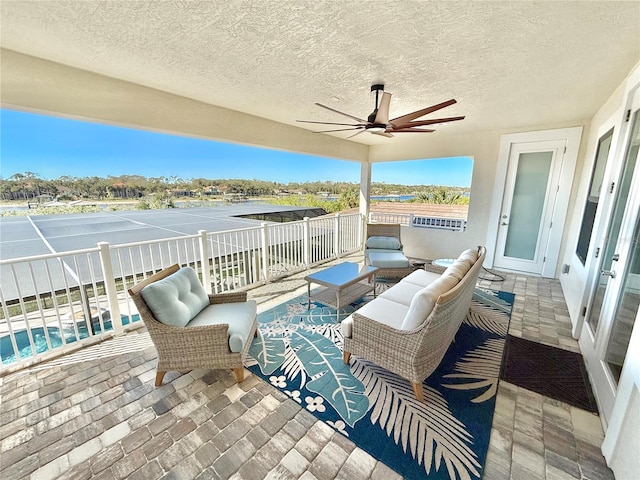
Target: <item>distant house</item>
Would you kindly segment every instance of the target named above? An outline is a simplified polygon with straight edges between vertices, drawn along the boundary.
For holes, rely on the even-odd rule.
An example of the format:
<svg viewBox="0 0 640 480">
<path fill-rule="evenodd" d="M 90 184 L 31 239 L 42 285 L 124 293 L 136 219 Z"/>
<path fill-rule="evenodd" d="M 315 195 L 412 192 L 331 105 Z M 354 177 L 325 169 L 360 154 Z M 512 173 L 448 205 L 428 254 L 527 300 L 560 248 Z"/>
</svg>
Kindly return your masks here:
<svg viewBox="0 0 640 480">
<path fill-rule="evenodd" d="M 54 197 L 52 195 L 48 194 L 42 194 L 34 197 L 30 200 L 28 202 L 28 208 L 37 208 L 37 207 L 46 203 L 52 202 L 54 201 Z"/>
</svg>

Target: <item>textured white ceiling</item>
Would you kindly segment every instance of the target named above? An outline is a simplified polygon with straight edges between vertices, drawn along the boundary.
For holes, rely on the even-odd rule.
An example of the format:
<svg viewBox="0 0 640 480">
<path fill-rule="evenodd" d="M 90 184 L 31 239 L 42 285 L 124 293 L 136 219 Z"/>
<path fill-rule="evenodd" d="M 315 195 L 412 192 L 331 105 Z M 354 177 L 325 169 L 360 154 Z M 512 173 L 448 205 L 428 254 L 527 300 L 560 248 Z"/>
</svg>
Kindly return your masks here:
<svg viewBox="0 0 640 480">
<path fill-rule="evenodd" d="M 392 93 L 391 114 L 392 118 L 454 97 L 459 103 L 430 116 L 466 115 L 466 120 L 437 129 L 454 133 L 532 127 L 590 118 L 640 59 L 640 1 L 401 1 L 367 2 L 363 0 L 231 1 L 1 1 L 1 43 L 4 48 L 291 125 L 318 131 L 322 127 L 295 123 L 296 119 L 342 122 L 346 119 L 313 105 L 316 101 L 362 118 L 372 111 L 375 97 L 368 91 L 371 83 L 386 83 L 386 90 Z M 353 140 L 371 144 L 394 141 L 364 133 Z M 334 134 L 344 139 L 349 132 Z"/>
</svg>

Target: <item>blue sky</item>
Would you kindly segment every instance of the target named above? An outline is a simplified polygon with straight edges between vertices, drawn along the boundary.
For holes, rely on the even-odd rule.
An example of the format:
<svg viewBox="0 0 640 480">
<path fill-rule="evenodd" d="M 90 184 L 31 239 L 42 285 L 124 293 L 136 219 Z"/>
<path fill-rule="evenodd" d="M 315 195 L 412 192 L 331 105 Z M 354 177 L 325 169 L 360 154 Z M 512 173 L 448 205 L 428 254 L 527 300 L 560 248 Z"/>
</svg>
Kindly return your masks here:
<svg viewBox="0 0 640 480">
<path fill-rule="evenodd" d="M 0 175 L 6 179 L 17 173 L 32 172 L 45 179 L 54 179 L 63 176 L 79 177 L 133 175 L 149 177 L 210 178 L 235 178 L 269 180 L 283 183 L 313 181 L 343 181 L 360 183 L 360 167 L 358 163 L 272 150 L 156 133 L 2 109 L 0 113 Z M 408 185 L 429 184 L 470 187 L 472 162 L 468 157 L 375 164 L 372 168 L 372 181 Z"/>
</svg>

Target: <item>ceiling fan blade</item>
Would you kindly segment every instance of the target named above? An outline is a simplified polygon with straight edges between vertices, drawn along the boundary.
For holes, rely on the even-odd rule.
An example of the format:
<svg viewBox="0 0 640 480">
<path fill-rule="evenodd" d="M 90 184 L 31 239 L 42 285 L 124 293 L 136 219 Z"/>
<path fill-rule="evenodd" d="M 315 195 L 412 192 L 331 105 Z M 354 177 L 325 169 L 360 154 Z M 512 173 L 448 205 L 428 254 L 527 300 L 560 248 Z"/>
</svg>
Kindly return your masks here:
<svg viewBox="0 0 640 480">
<path fill-rule="evenodd" d="M 317 124 L 326 125 L 332 125 L 353 126 L 362 126 L 364 127 L 366 125 L 360 124 L 348 124 L 344 123 L 328 122 L 308 121 L 300 120 L 296 120 L 296 122 L 305 123 Z"/>
<path fill-rule="evenodd" d="M 359 123 L 368 124 L 367 120 L 362 119 L 337 110 L 319 103 L 316 103 L 316 105 L 321 107 L 338 114 L 345 116 L 354 120 L 358 121 Z"/>
<path fill-rule="evenodd" d="M 454 104 L 457 103 L 455 99 L 452 99 L 445 102 L 422 109 L 403 116 L 392 119 L 389 123 L 394 126 L 398 125 L 402 125 L 425 115 Z"/>
<path fill-rule="evenodd" d="M 389 107 L 391 98 L 391 94 L 387 92 L 384 92 L 382 98 L 378 107 L 377 112 L 374 123 L 379 124 L 383 124 L 385 125 L 389 123 Z"/>
<path fill-rule="evenodd" d="M 361 129 L 361 130 L 350 136 L 346 137 L 346 139 L 349 139 L 354 137 L 366 131 L 365 129 Z"/>
<path fill-rule="evenodd" d="M 458 117 L 454 117 L 435 119 L 418 121 L 408 122 L 404 124 L 399 125 L 395 125 L 394 128 L 407 128 L 419 126 L 431 125 L 462 120 L 466 117 L 460 116 Z"/>
<path fill-rule="evenodd" d="M 393 135 L 390 133 L 385 131 L 383 132 L 377 132 L 373 131 L 375 132 L 370 132 L 377 135 L 385 136 L 383 137 L 393 138 Z"/>
<path fill-rule="evenodd" d="M 406 133 L 410 132 L 421 133 L 429 133 L 434 132 L 436 131 L 432 129 L 428 129 L 408 128 L 404 128 L 402 129 L 396 129 L 390 130 L 394 133 Z"/>
<path fill-rule="evenodd" d="M 338 132 L 343 131 L 358 130 L 362 130 L 363 132 L 364 127 L 356 127 L 354 128 L 337 129 L 331 130 L 319 131 L 315 131 L 312 133 L 323 133 Z"/>
</svg>

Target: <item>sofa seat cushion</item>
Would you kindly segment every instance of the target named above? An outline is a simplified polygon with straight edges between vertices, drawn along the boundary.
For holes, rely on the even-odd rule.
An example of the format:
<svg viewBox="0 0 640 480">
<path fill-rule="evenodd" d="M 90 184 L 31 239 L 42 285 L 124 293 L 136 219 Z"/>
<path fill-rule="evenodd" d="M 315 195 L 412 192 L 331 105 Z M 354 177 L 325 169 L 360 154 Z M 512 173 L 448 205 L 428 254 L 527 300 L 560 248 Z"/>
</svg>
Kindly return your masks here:
<svg viewBox="0 0 640 480">
<path fill-rule="evenodd" d="M 434 281 L 441 277 L 441 274 L 427 271 L 425 270 L 416 270 L 402 279 L 400 283 L 411 283 L 417 285 L 421 287 L 425 287 L 430 284 Z"/>
<path fill-rule="evenodd" d="M 399 303 L 408 307 L 410 306 L 413 296 L 420 291 L 424 287 L 407 282 L 400 282 L 377 296 L 380 298 L 384 298 Z"/>
<path fill-rule="evenodd" d="M 410 265 L 409 261 L 403 253 L 399 251 L 379 252 L 369 251 L 368 256 L 370 265 L 380 268 L 408 268 Z"/>
<path fill-rule="evenodd" d="M 451 275 L 442 276 L 425 287 L 415 294 L 406 315 L 401 325 L 401 329 L 406 330 L 414 330 L 424 323 L 431 313 L 439 296 L 452 288 L 458 284 L 458 279 Z"/>
<path fill-rule="evenodd" d="M 379 297 L 366 304 L 355 312 L 372 319 L 382 324 L 384 324 L 396 329 L 400 329 L 403 320 L 407 312 L 409 307 L 385 298 Z M 341 330 L 344 337 L 352 337 L 353 321 L 352 315 L 349 316 L 341 322 Z"/>
<path fill-rule="evenodd" d="M 256 318 L 257 310 L 257 304 L 253 299 L 246 302 L 214 304 L 210 305 L 204 309 L 194 318 L 188 323 L 187 328 L 200 326 L 228 324 L 228 338 L 230 351 L 237 353 L 242 352 L 246 343 L 249 338 L 252 326 Z"/>
<path fill-rule="evenodd" d="M 200 282 L 195 271 L 189 267 L 184 267 L 163 279 L 145 286 L 141 292 L 143 299 L 157 320 L 167 325 L 179 327 L 183 327 L 203 309 L 209 304 L 209 299 L 207 294 Z"/>
<path fill-rule="evenodd" d="M 400 240 L 396 237 L 386 236 L 371 236 L 366 240 L 365 247 L 369 249 L 381 249 L 396 250 L 400 250 L 402 247 Z"/>
</svg>

